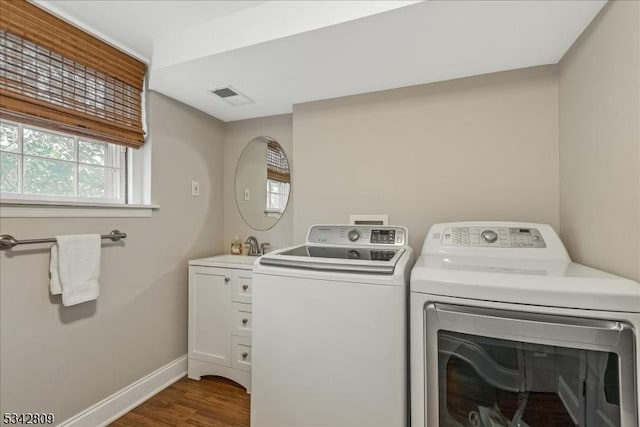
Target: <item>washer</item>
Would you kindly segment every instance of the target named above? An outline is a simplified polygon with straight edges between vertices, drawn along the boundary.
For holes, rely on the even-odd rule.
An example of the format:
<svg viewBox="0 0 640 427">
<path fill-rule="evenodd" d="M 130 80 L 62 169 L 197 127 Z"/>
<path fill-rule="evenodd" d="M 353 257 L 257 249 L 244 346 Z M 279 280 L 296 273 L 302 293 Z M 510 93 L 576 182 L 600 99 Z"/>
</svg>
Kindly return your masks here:
<svg viewBox="0 0 640 427">
<path fill-rule="evenodd" d="M 254 266 L 253 281 L 252 389 L 251 425 L 255 427 L 368 426 L 406 426 L 408 417 L 407 352 L 407 317 L 408 281 L 413 259 L 411 248 L 407 246 L 407 229 L 403 227 L 348 225 L 315 225 L 309 229 L 306 244 L 277 251 L 263 256 Z"/>
<path fill-rule="evenodd" d="M 534 427 L 577 426 L 638 427 L 638 384 L 640 312 L 640 284 L 572 262 L 559 238 L 550 226 L 541 224 L 504 222 L 463 222 L 436 224 L 430 229 L 412 273 L 410 289 L 410 321 L 411 423 L 413 427 L 484 426 L 509 426 Z"/>
</svg>

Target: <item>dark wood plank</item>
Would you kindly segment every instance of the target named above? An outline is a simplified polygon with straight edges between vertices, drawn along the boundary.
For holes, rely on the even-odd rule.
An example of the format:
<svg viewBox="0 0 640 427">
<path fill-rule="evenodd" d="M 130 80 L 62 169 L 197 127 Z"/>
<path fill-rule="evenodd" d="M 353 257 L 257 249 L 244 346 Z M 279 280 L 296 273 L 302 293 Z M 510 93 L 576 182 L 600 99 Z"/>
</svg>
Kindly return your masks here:
<svg viewBox="0 0 640 427">
<path fill-rule="evenodd" d="M 188 427 L 249 427 L 250 398 L 245 389 L 232 381 L 221 377 L 204 377 L 199 381 L 189 379 L 185 377 L 168 387 L 112 423 L 111 427 L 157 426 Z"/>
</svg>

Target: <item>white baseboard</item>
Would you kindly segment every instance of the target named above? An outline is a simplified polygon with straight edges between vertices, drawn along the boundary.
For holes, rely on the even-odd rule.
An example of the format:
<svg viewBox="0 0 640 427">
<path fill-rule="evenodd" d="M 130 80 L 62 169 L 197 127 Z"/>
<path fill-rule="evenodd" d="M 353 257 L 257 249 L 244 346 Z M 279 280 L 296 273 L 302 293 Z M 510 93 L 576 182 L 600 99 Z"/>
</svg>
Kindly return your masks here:
<svg viewBox="0 0 640 427">
<path fill-rule="evenodd" d="M 187 374 L 187 356 L 186 354 L 129 385 L 58 425 L 64 427 L 105 426 L 178 380 Z"/>
</svg>

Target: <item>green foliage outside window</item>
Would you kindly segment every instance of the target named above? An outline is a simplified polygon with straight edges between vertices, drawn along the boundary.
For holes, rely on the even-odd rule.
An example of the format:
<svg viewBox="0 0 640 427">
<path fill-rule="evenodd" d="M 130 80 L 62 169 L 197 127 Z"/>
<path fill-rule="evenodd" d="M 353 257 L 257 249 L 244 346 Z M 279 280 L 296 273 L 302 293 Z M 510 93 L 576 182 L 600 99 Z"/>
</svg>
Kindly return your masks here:
<svg viewBox="0 0 640 427">
<path fill-rule="evenodd" d="M 8 123 L 0 123 L 0 192 L 5 193 L 105 199 L 121 199 L 120 182 L 121 178 L 120 161 L 120 147 L 98 142 L 80 140 L 76 137 L 54 133 Z"/>
</svg>

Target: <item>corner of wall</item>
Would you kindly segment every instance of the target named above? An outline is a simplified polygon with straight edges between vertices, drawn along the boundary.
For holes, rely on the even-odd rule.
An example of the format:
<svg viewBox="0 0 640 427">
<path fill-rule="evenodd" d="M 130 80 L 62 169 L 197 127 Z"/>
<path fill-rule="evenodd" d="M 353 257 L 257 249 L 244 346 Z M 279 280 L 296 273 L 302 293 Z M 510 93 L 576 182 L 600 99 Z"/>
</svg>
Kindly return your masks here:
<svg viewBox="0 0 640 427">
<path fill-rule="evenodd" d="M 559 62 L 559 163 L 560 225 L 561 237 L 575 261 L 640 281 L 640 2 L 611 1 L 606 5 Z M 617 242 L 607 246 L 601 242 Z"/>
</svg>

